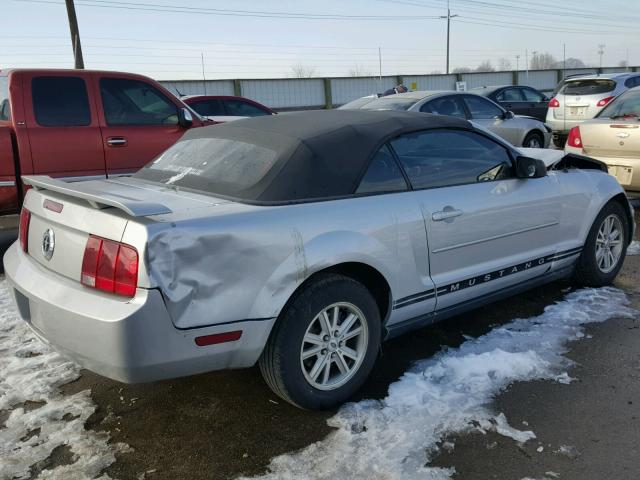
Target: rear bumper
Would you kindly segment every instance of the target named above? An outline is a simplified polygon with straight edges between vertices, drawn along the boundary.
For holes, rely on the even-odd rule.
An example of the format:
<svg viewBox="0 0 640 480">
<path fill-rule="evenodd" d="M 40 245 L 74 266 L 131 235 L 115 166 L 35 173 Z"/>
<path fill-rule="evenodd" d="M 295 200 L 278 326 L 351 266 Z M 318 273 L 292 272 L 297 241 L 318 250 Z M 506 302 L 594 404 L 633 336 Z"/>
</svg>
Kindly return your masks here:
<svg viewBox="0 0 640 480">
<path fill-rule="evenodd" d="M 560 135 L 561 136 L 567 136 L 570 130 L 574 127 L 579 125 L 589 119 L 573 120 L 565 120 L 561 119 L 547 118 L 545 123 L 552 129 L 554 136 Z"/>
<path fill-rule="evenodd" d="M 85 368 L 106 377 L 126 383 L 137 383 L 184 376 L 215 370 L 248 367 L 254 365 L 263 349 L 275 319 L 241 321 L 229 324 L 184 330 L 175 329 L 170 319 L 159 290 L 138 289 L 135 298 L 128 300 L 86 289 L 79 284 L 47 270 L 25 255 L 15 242 L 4 256 L 5 272 L 20 314 L 40 339 Z M 196 337 L 238 330 L 242 330 L 241 339 L 231 342 L 199 347 L 195 342 Z"/>
</svg>

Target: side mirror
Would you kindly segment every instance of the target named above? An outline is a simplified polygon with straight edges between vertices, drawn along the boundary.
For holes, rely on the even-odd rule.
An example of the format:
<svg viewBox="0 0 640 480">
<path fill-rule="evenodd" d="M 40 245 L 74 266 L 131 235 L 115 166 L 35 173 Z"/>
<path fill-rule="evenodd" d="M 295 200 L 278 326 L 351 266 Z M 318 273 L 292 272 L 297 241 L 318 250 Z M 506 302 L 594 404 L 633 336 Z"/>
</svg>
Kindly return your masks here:
<svg viewBox="0 0 640 480">
<path fill-rule="evenodd" d="M 515 161 L 516 165 L 516 176 L 519 178 L 541 178 L 547 176 L 547 169 L 545 163 L 541 160 L 523 156 L 518 156 Z"/>
<path fill-rule="evenodd" d="M 189 109 L 183 107 L 178 110 L 178 124 L 183 128 L 190 128 L 193 124 L 193 117 Z"/>
<path fill-rule="evenodd" d="M 516 116 L 515 115 L 512 111 L 506 111 L 503 115 L 503 119 L 507 120 L 512 119 Z"/>
</svg>

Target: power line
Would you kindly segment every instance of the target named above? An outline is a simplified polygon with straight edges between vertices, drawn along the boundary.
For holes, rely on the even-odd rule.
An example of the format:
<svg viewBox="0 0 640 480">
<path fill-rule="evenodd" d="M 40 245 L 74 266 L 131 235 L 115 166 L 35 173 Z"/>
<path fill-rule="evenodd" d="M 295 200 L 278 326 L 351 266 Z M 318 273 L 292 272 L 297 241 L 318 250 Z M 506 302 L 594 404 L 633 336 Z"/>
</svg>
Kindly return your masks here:
<svg viewBox="0 0 640 480">
<path fill-rule="evenodd" d="M 204 15 L 244 17 L 296 19 L 311 20 L 341 20 L 410 21 L 432 19 L 437 19 L 437 16 L 421 16 L 355 15 L 331 14 L 310 14 L 279 12 L 232 10 L 216 9 L 142 3 L 109 1 L 105 0 L 80 0 L 75 5 L 88 7 L 132 10 L 171 13 L 180 13 Z M 13 0 L 17 2 L 48 4 L 63 4 L 64 2 L 56 0 Z"/>
</svg>

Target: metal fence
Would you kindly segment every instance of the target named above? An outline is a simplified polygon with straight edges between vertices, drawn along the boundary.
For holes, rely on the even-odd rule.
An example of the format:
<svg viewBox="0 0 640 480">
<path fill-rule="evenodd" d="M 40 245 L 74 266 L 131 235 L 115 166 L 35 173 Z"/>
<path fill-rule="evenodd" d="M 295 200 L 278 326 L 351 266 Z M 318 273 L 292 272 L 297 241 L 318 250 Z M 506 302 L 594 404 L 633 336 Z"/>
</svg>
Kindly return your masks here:
<svg viewBox="0 0 640 480">
<path fill-rule="evenodd" d="M 211 95 L 235 95 L 247 97 L 277 110 L 320 108 L 334 108 L 357 98 L 381 92 L 400 84 L 405 84 L 410 90 L 454 90 L 457 82 L 465 82 L 467 89 L 491 85 L 525 85 L 547 92 L 552 91 L 559 81 L 570 75 L 585 73 L 589 74 L 623 72 L 624 68 L 584 68 L 583 69 L 487 72 L 452 74 L 412 75 L 372 77 L 316 78 L 297 79 L 292 78 L 274 79 L 198 80 L 164 80 L 160 82 L 170 90 L 180 95 L 206 94 Z M 630 67 L 629 71 L 638 71 L 640 67 Z"/>
</svg>

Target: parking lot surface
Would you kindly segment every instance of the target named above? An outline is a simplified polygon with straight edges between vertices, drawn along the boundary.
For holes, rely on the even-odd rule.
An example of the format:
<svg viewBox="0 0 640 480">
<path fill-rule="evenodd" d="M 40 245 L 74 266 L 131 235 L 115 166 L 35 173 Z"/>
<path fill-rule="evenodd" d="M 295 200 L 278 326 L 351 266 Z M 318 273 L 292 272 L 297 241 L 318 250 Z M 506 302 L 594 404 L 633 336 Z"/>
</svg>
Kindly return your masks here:
<svg viewBox="0 0 640 480">
<path fill-rule="evenodd" d="M 350 450 L 339 456 L 336 447 L 344 440 L 329 423 L 343 427 L 339 419 L 353 419 L 353 411 L 306 412 L 293 407 L 274 396 L 262 380 L 258 369 L 218 372 L 144 385 L 124 385 L 78 369 L 21 332 L 22 338 L 13 339 L 20 326 L 6 321 L 1 353 L 15 363 L 4 368 L 23 369 L 23 381 L 11 376 L 4 393 L 17 398 L 0 406 L 0 437 L 12 452 L 3 452 L 11 461 L 0 469 L 0 478 L 89 478 L 104 474 L 119 479 L 223 479 L 272 473 L 271 478 L 354 478 L 337 467 L 382 459 L 376 478 L 510 478 L 625 479 L 640 469 L 639 428 L 632 427 L 640 420 L 640 358 L 637 347 L 640 340 L 639 315 L 612 315 L 612 319 L 586 327 L 586 337 L 570 344 L 567 357 L 575 362 L 553 381 L 544 373 L 522 373 L 524 379 L 537 376 L 546 380 L 511 382 L 521 374 L 488 372 L 490 383 L 482 384 L 482 395 L 499 393 L 489 405 L 474 405 L 470 415 L 486 415 L 489 423 L 470 424 L 468 429 L 430 427 L 429 402 L 394 404 L 403 388 L 405 400 L 423 386 L 418 380 L 408 384 L 402 375 L 422 359 L 448 359 L 447 352 L 479 347 L 516 318 L 532 319 L 531 326 L 546 319 L 545 307 L 557 301 L 571 306 L 573 290 L 568 283 L 554 283 L 385 343 L 372 376 L 353 401 L 367 419 L 351 424 L 346 445 Z M 628 258 L 615 286 L 625 291 L 633 307 L 640 308 L 640 255 Z M 402 436 L 407 452 L 391 448 L 392 441 Z M 457 406 L 449 404 L 442 418 L 451 420 Z M 380 418 L 386 419 L 382 431 L 374 426 Z M 514 383 L 502 394 L 502 382 Z M 19 356 L 8 351 L 9 347 L 22 350 Z M 423 464 L 443 469 L 421 470 Z M 605 300 L 604 308 L 619 308 Z M 5 298 L 1 308 L 11 310 Z M 580 310 L 568 310 L 572 316 Z"/>
</svg>

